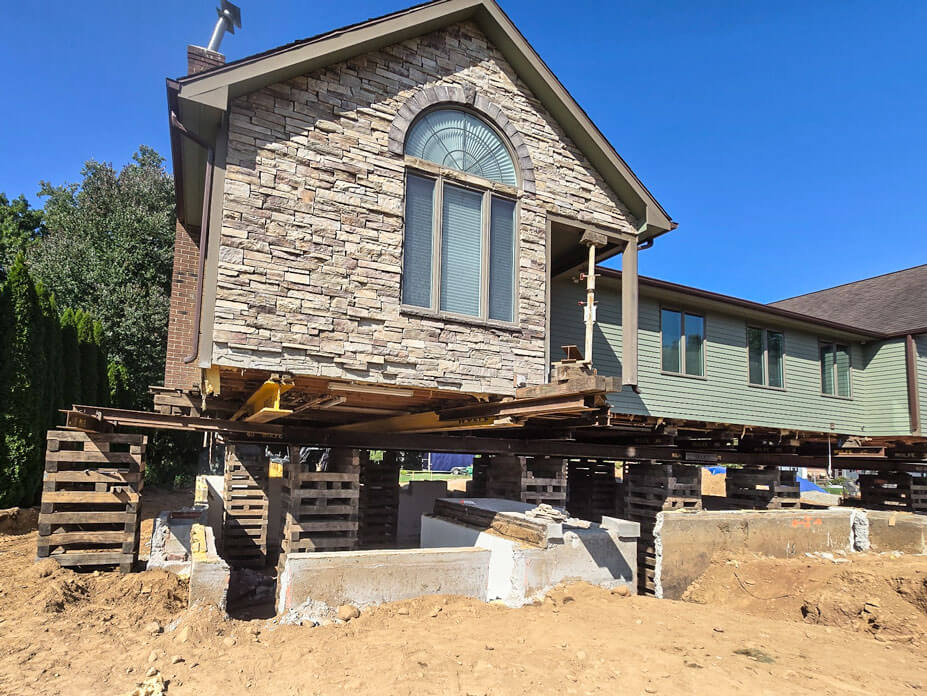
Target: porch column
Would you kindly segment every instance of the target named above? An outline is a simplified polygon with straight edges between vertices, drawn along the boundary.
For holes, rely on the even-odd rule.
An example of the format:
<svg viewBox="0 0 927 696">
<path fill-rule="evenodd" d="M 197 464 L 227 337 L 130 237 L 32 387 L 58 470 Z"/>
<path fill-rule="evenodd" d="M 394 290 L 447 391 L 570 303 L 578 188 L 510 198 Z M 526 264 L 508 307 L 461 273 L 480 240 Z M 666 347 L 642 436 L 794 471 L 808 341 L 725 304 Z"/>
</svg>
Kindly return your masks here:
<svg viewBox="0 0 927 696">
<path fill-rule="evenodd" d="M 638 387 L 638 340 L 639 306 L 638 277 L 638 247 L 636 241 L 629 241 L 624 249 L 622 263 L 621 293 L 622 309 L 622 370 L 621 375 L 622 385 L 628 385 L 636 392 Z"/>
</svg>

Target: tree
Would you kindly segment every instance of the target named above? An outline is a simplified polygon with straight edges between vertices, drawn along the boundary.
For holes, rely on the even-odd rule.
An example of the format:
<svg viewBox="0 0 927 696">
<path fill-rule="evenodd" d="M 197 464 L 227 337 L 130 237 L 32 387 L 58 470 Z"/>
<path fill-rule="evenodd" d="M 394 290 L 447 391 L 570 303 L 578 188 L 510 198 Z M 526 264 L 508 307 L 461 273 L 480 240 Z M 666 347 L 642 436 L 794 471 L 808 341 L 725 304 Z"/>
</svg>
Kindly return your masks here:
<svg viewBox="0 0 927 696">
<path fill-rule="evenodd" d="M 32 502 L 39 488 L 42 472 L 42 451 L 39 438 L 44 438 L 43 425 L 48 412 L 43 410 L 45 362 L 42 356 L 43 316 L 34 283 L 26 267 L 23 255 L 19 253 L 9 269 L 4 290 L 8 307 L 5 313 L 3 332 L 0 336 L 0 353 L 5 357 L 3 374 L 0 378 L 0 437 L 4 440 L 1 451 L 4 459 L 0 460 L 0 507 Z"/>
<path fill-rule="evenodd" d="M 58 419 L 58 410 L 64 406 L 64 363 L 62 329 L 56 299 L 45 287 L 42 283 L 36 283 L 36 291 L 42 315 L 43 335 L 42 345 L 46 370 L 45 391 L 42 400 L 42 408 L 45 414 L 44 431 L 54 427 Z"/>
<path fill-rule="evenodd" d="M 45 198 L 44 219 L 48 231 L 42 243 L 31 246 L 30 269 L 55 295 L 63 306 L 78 308 L 92 315 L 102 323 L 102 341 L 109 349 L 110 358 L 125 368 L 129 377 L 126 407 L 149 408 L 148 386 L 162 381 L 165 359 L 175 220 L 172 178 L 163 168 L 163 159 L 153 149 L 142 146 L 130 162 L 117 173 L 111 164 L 89 160 L 83 169 L 81 183 L 56 186 L 43 182 L 40 195 Z M 94 394 L 103 380 L 97 378 L 93 386 Z"/>
<path fill-rule="evenodd" d="M 12 264 L 18 253 L 26 252 L 34 240 L 41 237 L 45 230 L 42 220 L 42 210 L 31 209 L 25 197 L 21 195 L 11 202 L 4 193 L 0 193 L 0 282 L 4 278 L 6 271 Z"/>
<path fill-rule="evenodd" d="M 62 402 L 65 407 L 69 407 L 80 402 L 82 391 L 80 369 L 80 349 L 77 331 L 77 322 L 74 310 L 66 308 L 61 316 L 62 346 L 62 354 L 64 361 L 64 372 L 62 382 Z"/>
<path fill-rule="evenodd" d="M 77 335 L 79 347 L 79 362 L 82 387 L 80 397 L 82 404 L 95 405 L 99 393 L 98 364 L 98 356 L 93 334 L 93 321 L 90 315 L 86 312 L 78 310 L 76 314 L 77 322 Z"/>
</svg>

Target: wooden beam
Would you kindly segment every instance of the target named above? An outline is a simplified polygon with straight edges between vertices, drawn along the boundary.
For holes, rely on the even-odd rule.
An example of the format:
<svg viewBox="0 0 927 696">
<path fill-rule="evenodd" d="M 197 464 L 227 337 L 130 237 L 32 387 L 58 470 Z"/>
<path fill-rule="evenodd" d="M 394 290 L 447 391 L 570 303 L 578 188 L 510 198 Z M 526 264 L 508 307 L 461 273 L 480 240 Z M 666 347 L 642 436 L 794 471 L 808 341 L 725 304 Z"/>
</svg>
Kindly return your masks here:
<svg viewBox="0 0 927 696">
<path fill-rule="evenodd" d="M 109 433 L 113 432 L 113 425 L 110 423 L 90 413 L 73 410 L 64 410 L 66 417 L 66 427 L 69 429 L 79 430 L 87 432 Z"/>
</svg>

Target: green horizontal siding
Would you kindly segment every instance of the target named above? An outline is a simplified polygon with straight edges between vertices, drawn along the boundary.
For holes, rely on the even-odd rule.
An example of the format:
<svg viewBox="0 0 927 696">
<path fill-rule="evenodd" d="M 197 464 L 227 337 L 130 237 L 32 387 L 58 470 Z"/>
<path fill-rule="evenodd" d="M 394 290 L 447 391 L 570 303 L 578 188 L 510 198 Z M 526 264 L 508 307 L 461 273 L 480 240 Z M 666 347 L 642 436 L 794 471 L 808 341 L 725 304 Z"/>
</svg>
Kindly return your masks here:
<svg viewBox="0 0 927 696">
<path fill-rule="evenodd" d="M 905 359 L 905 339 L 893 339 L 888 341 L 874 342 L 863 346 L 863 402 L 865 406 L 866 433 L 884 435 L 910 435 L 910 420 L 908 411 L 906 366 Z"/>
<path fill-rule="evenodd" d="M 918 378 L 918 387 L 920 408 L 921 424 L 921 434 L 927 433 L 927 334 L 923 334 L 916 337 Z"/>
<path fill-rule="evenodd" d="M 867 423 L 866 388 L 861 368 L 865 363 L 862 346 L 851 345 L 851 400 L 828 397 L 821 394 L 818 335 L 786 329 L 785 391 L 750 386 L 748 382 L 746 348 L 746 320 L 740 316 L 693 310 L 706 316 L 705 379 L 662 374 L 660 363 L 659 301 L 645 295 L 643 287 L 640 302 L 639 365 L 640 395 L 627 390 L 609 397 L 613 410 L 624 413 L 805 430 L 827 431 L 832 428 L 845 433 L 873 433 Z M 596 294 L 599 301 L 593 358 L 600 375 L 620 375 L 621 330 L 619 295 L 612 284 Z M 559 360 L 561 344 L 583 346 L 582 308 L 576 303 L 583 299 L 583 288 L 569 281 L 556 281 L 552 287 L 551 314 L 551 357 Z M 894 422 L 894 410 L 882 405 L 880 418 Z"/>
</svg>

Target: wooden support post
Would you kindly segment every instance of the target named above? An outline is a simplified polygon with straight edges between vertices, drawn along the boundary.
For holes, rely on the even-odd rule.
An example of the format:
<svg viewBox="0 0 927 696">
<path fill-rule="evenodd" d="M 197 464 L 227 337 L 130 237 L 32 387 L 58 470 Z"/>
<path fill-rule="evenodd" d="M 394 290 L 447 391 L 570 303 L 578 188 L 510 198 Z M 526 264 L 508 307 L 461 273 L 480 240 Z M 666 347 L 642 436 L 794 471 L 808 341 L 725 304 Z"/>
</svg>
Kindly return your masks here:
<svg viewBox="0 0 927 696">
<path fill-rule="evenodd" d="M 632 241 L 627 244 L 623 253 L 622 266 L 621 291 L 622 315 L 621 319 L 622 329 L 622 360 L 621 371 L 622 385 L 627 385 L 637 392 L 638 384 L 638 345 L 639 301 L 638 278 L 638 252 L 637 243 Z"/>
</svg>

